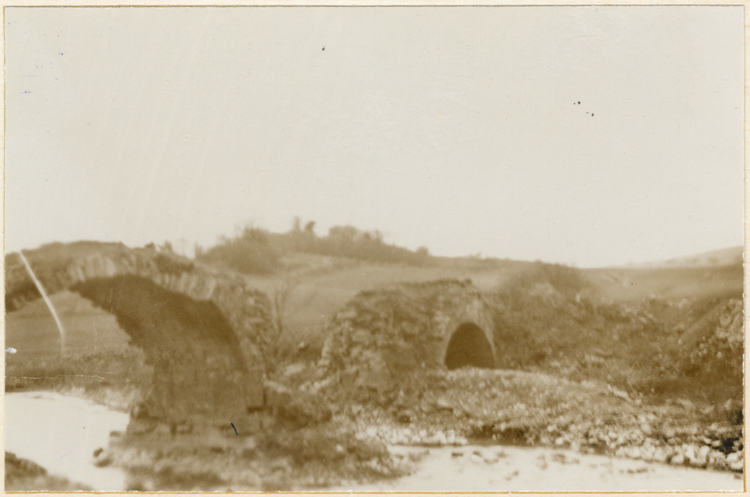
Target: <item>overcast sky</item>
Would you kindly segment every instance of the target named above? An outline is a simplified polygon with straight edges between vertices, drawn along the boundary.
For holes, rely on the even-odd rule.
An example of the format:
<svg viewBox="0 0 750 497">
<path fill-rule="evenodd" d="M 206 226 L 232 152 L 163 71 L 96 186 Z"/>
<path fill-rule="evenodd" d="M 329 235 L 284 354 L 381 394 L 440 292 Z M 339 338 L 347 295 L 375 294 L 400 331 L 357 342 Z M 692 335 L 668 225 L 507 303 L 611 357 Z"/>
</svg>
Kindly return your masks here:
<svg viewBox="0 0 750 497">
<path fill-rule="evenodd" d="M 179 246 L 210 245 L 248 221 L 276 232 L 290 229 L 294 216 L 316 221 L 316 231 L 323 236 L 331 226 L 348 224 L 386 233 L 386 241 L 449 256 L 473 254 L 594 266 L 663 259 L 743 244 L 743 7 L 241 8 L 10 8 L 6 9 L 6 253 L 53 241 L 94 240 L 121 241 L 131 246 L 170 240 Z"/>
</svg>

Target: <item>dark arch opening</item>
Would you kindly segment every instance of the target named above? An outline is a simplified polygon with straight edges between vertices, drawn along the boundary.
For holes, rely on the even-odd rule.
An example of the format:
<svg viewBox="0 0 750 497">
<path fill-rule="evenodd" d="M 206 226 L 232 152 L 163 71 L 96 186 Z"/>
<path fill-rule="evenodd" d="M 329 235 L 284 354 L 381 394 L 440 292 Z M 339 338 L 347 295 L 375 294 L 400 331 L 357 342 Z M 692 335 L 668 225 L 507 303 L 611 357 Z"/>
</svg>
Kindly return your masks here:
<svg viewBox="0 0 750 497">
<path fill-rule="evenodd" d="M 457 328 L 452 335 L 449 341 L 445 357 L 445 365 L 450 370 L 468 366 L 483 368 L 494 368 L 495 363 L 492 351 L 491 345 L 484 333 L 476 324 L 470 323 L 464 323 Z"/>
</svg>

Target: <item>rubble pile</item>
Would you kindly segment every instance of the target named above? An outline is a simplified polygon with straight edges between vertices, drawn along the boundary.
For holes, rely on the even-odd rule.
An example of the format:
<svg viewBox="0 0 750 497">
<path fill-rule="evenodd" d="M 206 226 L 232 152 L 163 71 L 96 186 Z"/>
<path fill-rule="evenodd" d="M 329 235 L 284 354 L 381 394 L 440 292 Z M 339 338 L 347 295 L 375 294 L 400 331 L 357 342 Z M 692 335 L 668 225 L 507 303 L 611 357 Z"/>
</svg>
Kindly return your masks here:
<svg viewBox="0 0 750 497">
<path fill-rule="evenodd" d="M 536 373 L 464 369 L 451 372 L 431 372 L 428 378 L 405 378 L 403 389 L 388 406 L 377 407 L 354 404 L 345 407 L 343 414 L 355 421 L 361 434 L 398 445 L 445 446 L 492 442 L 496 444 L 550 447 L 573 450 L 582 453 L 607 454 L 645 461 L 742 472 L 744 462 L 743 426 L 727 422 L 703 423 L 694 405 L 686 401 L 659 406 L 645 405 L 638 399 L 630 399 L 617 390 L 595 382 L 574 382 Z"/>
</svg>

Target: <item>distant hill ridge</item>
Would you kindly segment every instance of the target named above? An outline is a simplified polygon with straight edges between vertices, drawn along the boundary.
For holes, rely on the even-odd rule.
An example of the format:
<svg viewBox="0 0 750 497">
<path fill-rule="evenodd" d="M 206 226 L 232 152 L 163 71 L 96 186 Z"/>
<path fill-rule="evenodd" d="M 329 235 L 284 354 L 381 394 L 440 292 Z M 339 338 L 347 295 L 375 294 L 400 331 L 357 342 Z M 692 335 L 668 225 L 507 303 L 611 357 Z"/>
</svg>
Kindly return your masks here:
<svg viewBox="0 0 750 497">
<path fill-rule="evenodd" d="M 734 264 L 742 264 L 744 260 L 744 246 L 736 246 L 728 248 L 710 251 L 694 255 L 675 258 L 663 261 L 659 261 L 642 263 L 632 263 L 627 265 L 628 268 L 651 268 L 674 267 L 710 267 Z"/>
</svg>

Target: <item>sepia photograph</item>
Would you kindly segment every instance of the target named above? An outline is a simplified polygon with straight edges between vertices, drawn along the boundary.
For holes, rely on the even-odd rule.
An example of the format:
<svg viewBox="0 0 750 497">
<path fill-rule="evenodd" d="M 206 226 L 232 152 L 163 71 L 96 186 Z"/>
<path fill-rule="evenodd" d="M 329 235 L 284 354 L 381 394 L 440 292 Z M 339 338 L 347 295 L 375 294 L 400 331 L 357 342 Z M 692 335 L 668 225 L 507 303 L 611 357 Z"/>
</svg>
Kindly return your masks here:
<svg viewBox="0 0 750 497">
<path fill-rule="evenodd" d="M 257 5 L 233 6 L 4 6 L 4 414 L 5 490 L 9 492 L 744 492 L 745 5 Z"/>
</svg>

